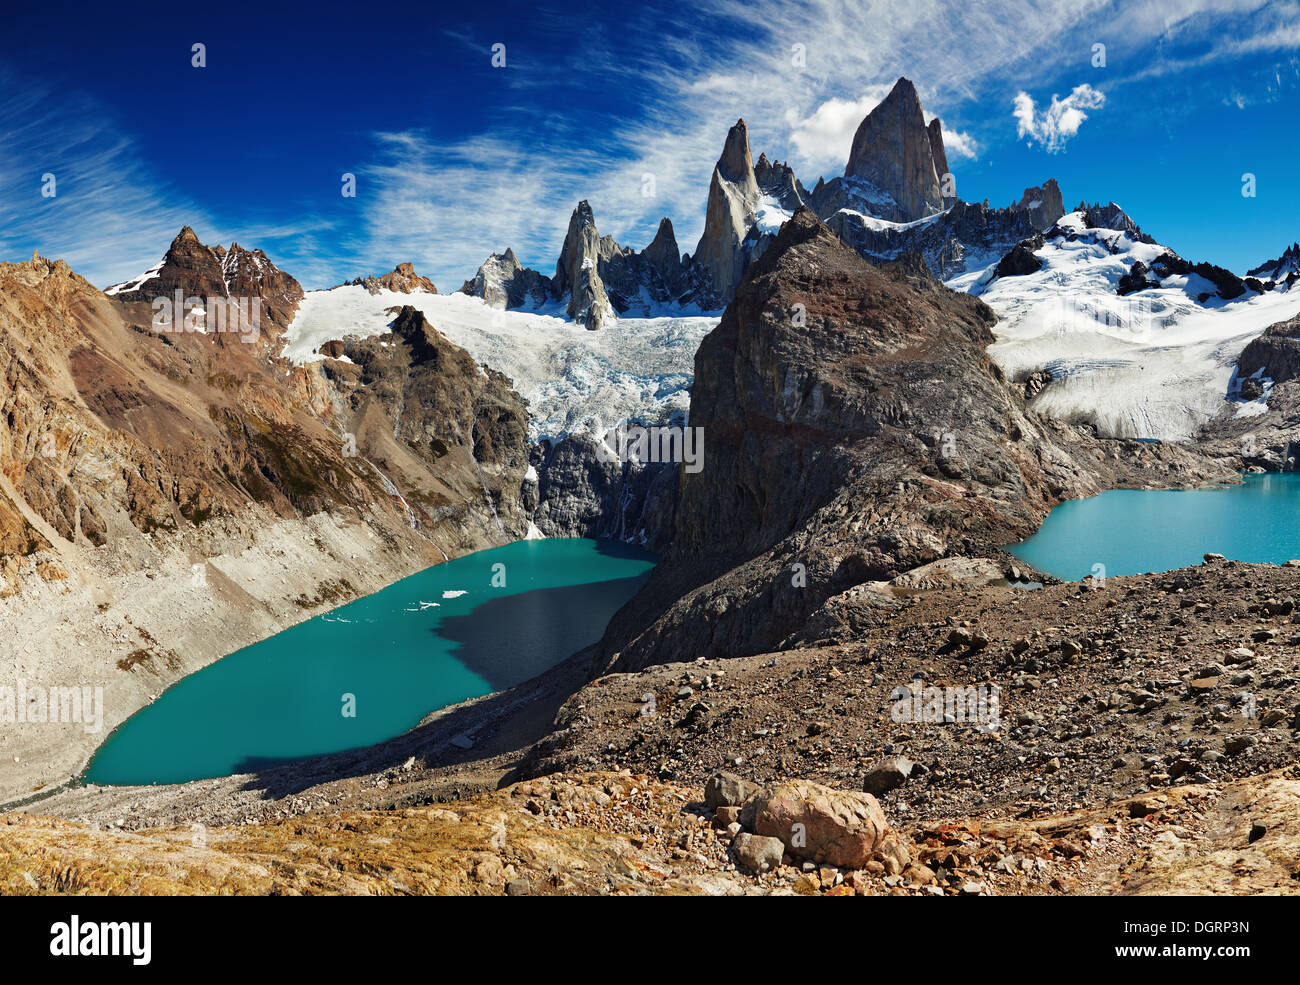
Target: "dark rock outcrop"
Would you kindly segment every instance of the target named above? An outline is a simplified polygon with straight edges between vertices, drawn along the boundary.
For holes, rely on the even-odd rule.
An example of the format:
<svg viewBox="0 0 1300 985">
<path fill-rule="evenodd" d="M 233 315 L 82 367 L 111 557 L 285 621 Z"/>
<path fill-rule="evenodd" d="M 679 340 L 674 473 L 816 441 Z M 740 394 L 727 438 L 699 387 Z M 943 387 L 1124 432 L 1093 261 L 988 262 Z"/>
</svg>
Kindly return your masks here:
<svg viewBox="0 0 1300 985">
<path fill-rule="evenodd" d="M 1285 284 L 1288 288 L 1300 280 L 1300 243 L 1295 243 L 1287 249 L 1276 259 L 1270 260 L 1248 271 L 1248 277 L 1279 284 Z"/>
<path fill-rule="evenodd" d="M 818 212 L 837 236 L 863 256 L 873 260 L 891 260 L 905 253 L 918 253 L 934 275 L 945 280 L 965 271 L 985 266 L 1014 248 L 1016 244 L 1041 232 L 1052 224 L 1041 225 L 1046 215 L 1039 209 L 1022 208 L 1017 205 L 995 209 L 984 203 L 968 203 L 957 199 L 944 214 L 909 226 L 885 226 L 864 220 L 855 210 L 834 208 L 835 202 L 823 191 Z"/>
<path fill-rule="evenodd" d="M 751 267 L 717 329 L 705 338 L 698 352 L 689 423 L 704 430 L 707 451 L 702 472 L 681 474 L 672 544 L 644 590 L 616 615 L 598 649 L 597 669 L 635 669 L 652 663 L 765 652 L 793 635 L 830 599 L 864 582 L 886 580 L 944 556 L 986 557 L 1031 532 L 1059 499 L 1096 492 L 1113 475 L 1087 433 L 1027 412 L 1021 387 L 1010 386 L 986 352 L 994 317 L 982 301 L 944 288 L 918 264 L 878 270 L 842 243 L 806 209 L 785 225 L 772 248 Z M 1174 448 L 1113 444 L 1137 454 L 1176 459 L 1194 477 L 1197 458 Z"/>
<path fill-rule="evenodd" d="M 1197 275 L 1212 283 L 1214 291 L 1204 291 L 1197 295 L 1197 300 L 1202 303 L 1217 295 L 1225 300 L 1233 300 L 1241 297 L 1251 289 L 1250 285 L 1225 268 L 1205 262 L 1193 263 L 1167 250 L 1154 259 L 1149 268 L 1140 261 L 1136 261 L 1118 285 L 1118 293 L 1125 295 L 1151 287 L 1159 286 L 1164 279 L 1175 276 Z"/>
<path fill-rule="evenodd" d="M 1085 226 L 1089 228 L 1098 228 L 1122 231 L 1136 242 L 1154 244 L 1156 240 L 1142 231 L 1138 224 L 1120 206 L 1113 202 L 1109 202 L 1105 206 L 1095 203 L 1091 205 L 1081 202 L 1074 211 L 1082 213 Z"/>
<path fill-rule="evenodd" d="M 1269 326 L 1259 337 L 1249 343 L 1238 358 L 1237 376 L 1243 378 L 1258 374 L 1272 380 L 1275 385 L 1286 383 L 1300 377 L 1300 316 Z"/>
<path fill-rule="evenodd" d="M 1021 276 L 1028 275 L 1036 272 L 1042 268 L 1042 261 L 1034 254 L 1033 250 L 1042 246 L 1044 241 L 1041 237 L 1037 237 L 1037 248 L 1032 240 L 1017 244 L 998 264 L 995 271 L 997 277 Z"/>
<path fill-rule="evenodd" d="M 672 464 L 603 461 L 597 453 L 596 439 L 585 433 L 568 435 L 557 442 L 544 442 L 534 450 L 533 459 L 539 478 L 536 507 L 532 510 L 533 521 L 545 536 L 606 538 L 637 542 L 656 552 L 666 547 L 671 537 L 673 512 L 677 493 L 677 474 Z"/>
</svg>

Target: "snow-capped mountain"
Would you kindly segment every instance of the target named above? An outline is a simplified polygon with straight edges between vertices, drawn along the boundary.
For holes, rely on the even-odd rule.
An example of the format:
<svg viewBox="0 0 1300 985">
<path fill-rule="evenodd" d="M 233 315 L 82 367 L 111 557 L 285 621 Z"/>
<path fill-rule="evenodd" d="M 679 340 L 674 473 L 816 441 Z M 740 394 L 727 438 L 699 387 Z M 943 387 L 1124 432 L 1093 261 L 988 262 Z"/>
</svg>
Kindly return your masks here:
<svg viewBox="0 0 1300 985">
<path fill-rule="evenodd" d="M 187 227 L 158 266 L 108 292 L 127 300 L 145 300 L 177 283 L 202 294 L 254 290 L 280 299 L 285 336 L 275 351 L 296 365 L 346 361 L 344 338 L 384 340 L 405 304 L 481 364 L 506 375 L 529 404 L 528 438 L 541 453 L 541 481 L 568 485 L 555 531 L 582 531 L 574 515 L 595 516 L 596 507 L 574 507 L 574 498 L 621 496 L 615 488 L 593 493 L 582 478 L 597 437 L 623 420 L 658 423 L 680 418 L 688 408 L 696 351 L 745 274 L 799 208 L 812 208 L 839 238 L 867 259 L 886 262 L 914 253 L 947 286 L 981 296 L 1000 315 L 990 353 L 1045 413 L 1093 422 L 1104 435 L 1187 439 L 1218 414 L 1258 414 L 1268 387 L 1236 380 L 1233 368 L 1243 347 L 1266 327 L 1300 311 L 1300 296 L 1286 293 L 1300 266 L 1300 245 L 1242 278 L 1210 263 L 1191 263 L 1152 239 L 1118 205 L 1081 206 L 1067 216 L 1058 184 L 1050 178 L 1001 209 L 955 197 L 939 119 L 928 124 L 914 85 L 900 78 L 887 98 L 861 121 L 844 174 L 808 190 L 788 165 L 752 155 L 744 119 L 729 128 L 708 189 L 704 229 L 692 255 L 681 253 L 671 220 L 663 218 L 651 243 L 638 251 L 601 234 L 587 200 L 574 208 L 552 276 L 523 266 L 510 248 L 489 257 L 455 295 L 442 295 L 410 265 L 306 295 L 258 251 L 204 247 Z M 548 479 L 548 470 L 559 460 L 566 474 Z"/>
<path fill-rule="evenodd" d="M 209 247 L 201 242 L 191 227 L 183 226 L 158 264 L 136 277 L 104 289 L 105 294 L 125 302 L 152 302 L 155 298 L 171 296 L 177 289 L 204 302 L 209 298 L 259 298 L 263 335 L 276 334 L 288 325 L 303 291 L 297 280 L 279 268 L 259 249 L 249 250 L 233 242 L 228 250 L 220 245 Z"/>
<path fill-rule="evenodd" d="M 285 336 L 284 356 L 297 365 L 326 358 L 322 346 L 349 336 L 364 338 L 389 334 L 396 309 L 408 304 L 422 311 L 439 332 L 483 363 L 507 375 L 529 404 L 529 429 L 532 440 L 558 440 L 575 431 L 600 435 L 624 419 L 656 424 L 688 408 L 694 356 L 700 340 L 718 323 L 715 317 L 625 318 L 611 321 L 598 332 L 577 331 L 558 308 L 549 314 L 493 308 L 477 297 L 416 292 L 405 294 L 387 290 L 371 293 L 360 286 L 350 285 L 306 293 Z"/>
<path fill-rule="evenodd" d="M 956 180 L 951 174 L 943 141 L 941 121 L 937 117 L 927 126 L 918 93 L 910 81 L 901 77 L 888 95 L 862 122 L 857 131 L 844 175 L 816 185 L 808 200 L 817 213 L 842 240 L 870 260 L 893 260 L 905 253 L 919 253 L 935 276 L 945 280 L 982 270 L 999 259 L 1023 239 L 1051 227 L 1065 212 L 1062 194 L 1053 178 L 1042 185 L 1026 188 L 1020 200 L 1004 208 L 991 208 L 988 202 L 967 204 L 956 195 Z"/>
<path fill-rule="evenodd" d="M 670 218 L 662 219 L 652 243 L 638 252 L 600 234 L 589 202 L 581 200 L 572 215 L 553 278 L 521 266 L 511 249 L 490 256 L 460 290 L 497 307 L 545 312 L 559 306 L 570 319 L 596 330 L 617 317 L 680 317 L 720 311 L 730 299 L 744 269 L 764 251 L 782 225 L 809 197 L 787 164 L 769 162 L 764 154 L 754 163 L 743 118 L 730 129 L 710 181 L 704 230 L 693 254 L 681 254 Z"/>
<path fill-rule="evenodd" d="M 1131 217 L 1113 205 L 1083 207 L 1063 217 L 1050 231 L 1018 245 L 1006 258 L 981 273 L 953 278 L 948 284 L 977 294 L 998 313 L 997 342 L 988 350 L 1011 379 L 1027 382 L 1037 410 L 1066 419 L 1090 421 L 1105 435 L 1183 440 L 1192 438 L 1205 423 L 1223 413 L 1254 414 L 1262 408 L 1234 387 L 1234 369 L 1241 350 L 1267 326 L 1300 312 L 1300 297 L 1237 276 L 1208 263 L 1192 264 L 1143 233 Z"/>
<path fill-rule="evenodd" d="M 754 161 L 744 118 L 729 129 L 707 189 L 704 228 L 693 254 L 681 254 L 669 219 L 664 217 L 651 244 L 638 252 L 600 234 L 590 205 L 584 200 L 574 209 L 553 277 L 521 265 L 511 249 L 490 256 L 460 290 L 495 307 L 564 314 L 588 328 L 597 329 L 618 317 L 685 316 L 723 310 L 745 270 L 763 254 L 783 225 L 801 207 L 811 207 L 842 239 L 869 260 L 892 260 L 908 252 L 920 253 L 935 276 L 945 279 L 986 268 L 1022 240 L 1048 228 L 1065 213 L 1061 192 L 1054 179 L 1026 189 L 1020 201 L 1002 209 L 958 199 L 937 117 L 927 125 L 916 88 L 902 77 L 884 101 L 867 115 L 859 126 L 844 174 L 807 190 L 787 163 L 770 161 L 764 153 Z"/>
<path fill-rule="evenodd" d="M 1284 251 L 1280 257 L 1266 262 L 1248 272 L 1248 276 L 1271 281 L 1288 289 L 1300 279 L 1300 243 L 1293 243 L 1293 245 Z"/>
</svg>

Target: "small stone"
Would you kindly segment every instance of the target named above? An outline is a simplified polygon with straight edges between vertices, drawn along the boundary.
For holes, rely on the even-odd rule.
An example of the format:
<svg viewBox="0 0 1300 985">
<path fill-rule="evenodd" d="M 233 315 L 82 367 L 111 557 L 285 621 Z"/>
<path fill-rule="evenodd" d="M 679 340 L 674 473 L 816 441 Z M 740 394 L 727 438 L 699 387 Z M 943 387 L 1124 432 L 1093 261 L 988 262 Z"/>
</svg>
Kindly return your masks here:
<svg viewBox="0 0 1300 985">
<path fill-rule="evenodd" d="M 757 835 L 742 831 L 735 836 L 732 843 L 732 848 L 735 853 L 738 864 L 747 871 L 756 874 L 776 869 L 780 866 L 785 846 L 779 838 Z"/>
<path fill-rule="evenodd" d="M 1259 740 L 1253 735 L 1248 734 L 1231 737 L 1225 741 L 1225 751 L 1228 755 L 1233 756 L 1238 755 L 1248 750 L 1257 744 Z"/>
<path fill-rule="evenodd" d="M 727 771 L 722 771 L 715 774 L 705 784 L 705 802 L 708 807 L 715 809 L 728 806 L 739 807 L 751 796 L 760 789 L 757 785 Z"/>
<path fill-rule="evenodd" d="M 740 809 L 738 806 L 722 805 L 715 808 L 713 820 L 713 827 L 719 830 L 726 830 L 731 824 L 739 822 L 739 815 Z"/>
<path fill-rule="evenodd" d="M 912 774 L 914 764 L 904 756 L 894 756 L 881 761 L 868 772 L 863 782 L 863 790 L 876 796 L 880 796 L 903 785 Z"/>
</svg>

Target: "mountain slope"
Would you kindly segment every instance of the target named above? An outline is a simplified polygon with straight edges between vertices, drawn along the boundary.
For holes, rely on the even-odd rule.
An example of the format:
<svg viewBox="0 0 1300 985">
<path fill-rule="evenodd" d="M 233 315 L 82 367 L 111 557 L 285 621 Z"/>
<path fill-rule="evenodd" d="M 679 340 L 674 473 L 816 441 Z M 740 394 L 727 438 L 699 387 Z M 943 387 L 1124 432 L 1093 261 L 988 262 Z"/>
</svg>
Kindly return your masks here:
<svg viewBox="0 0 1300 985">
<path fill-rule="evenodd" d="M 1060 499 L 1092 494 L 1132 473 L 1177 463 L 1180 482 L 1225 471 L 1176 448 L 1094 443 L 1086 433 L 1033 415 L 987 354 L 995 316 L 983 302 L 944 288 L 921 267 L 874 268 L 840 241 L 806 209 L 785 225 L 772 248 L 750 269 L 718 328 L 705 338 L 697 354 L 689 422 L 704 431 L 706 466 L 699 474 L 682 473 L 671 548 L 643 591 L 614 617 L 600 647 L 597 669 L 635 669 L 651 663 L 761 652 L 781 644 L 830 598 L 865 582 L 888 579 L 942 557 L 996 555 L 1000 546 L 1027 536 Z"/>
<path fill-rule="evenodd" d="M 1218 414 L 1256 413 L 1229 391 L 1237 355 L 1264 326 L 1300 311 L 1300 299 L 1292 293 L 1268 289 L 1258 281 L 1243 281 L 1219 267 L 1189 263 L 1142 232 L 1129 216 L 1115 205 L 1083 207 L 1062 218 L 1051 230 L 1022 244 L 1016 251 L 1020 266 L 986 269 L 980 276 L 959 279 L 1001 316 L 990 352 L 1010 378 L 1023 381 L 1039 373 L 1034 409 L 1068 420 L 1088 421 L 1108 436 L 1188 440 Z"/>
<path fill-rule="evenodd" d="M 426 517 L 416 517 L 362 440 L 354 451 L 334 388 L 320 373 L 286 366 L 239 335 L 154 331 L 149 296 L 156 287 L 196 296 L 248 289 L 254 278 L 245 263 L 256 251 L 212 252 L 183 230 L 154 281 L 108 297 L 58 261 L 0 264 L 0 362 L 6 383 L 0 402 L 0 678 L 36 685 L 103 687 L 103 720 L 95 731 L 76 723 L 21 722 L 5 726 L 6 769 L 0 775 L 0 803 L 71 777 L 103 735 L 172 682 L 233 650 L 446 557 L 522 537 L 528 521 L 509 505 L 519 499 L 527 458 L 524 411 L 505 380 L 487 377 L 461 349 L 424 335 L 436 352 L 438 399 L 425 400 L 417 382 L 420 425 L 453 434 L 468 408 L 483 408 L 469 437 L 487 465 L 479 466 L 464 447 L 410 463 L 440 495 Z M 259 289 L 284 300 L 289 282 L 261 263 Z M 498 494 L 494 502 L 483 489 L 495 461 Z"/>
</svg>

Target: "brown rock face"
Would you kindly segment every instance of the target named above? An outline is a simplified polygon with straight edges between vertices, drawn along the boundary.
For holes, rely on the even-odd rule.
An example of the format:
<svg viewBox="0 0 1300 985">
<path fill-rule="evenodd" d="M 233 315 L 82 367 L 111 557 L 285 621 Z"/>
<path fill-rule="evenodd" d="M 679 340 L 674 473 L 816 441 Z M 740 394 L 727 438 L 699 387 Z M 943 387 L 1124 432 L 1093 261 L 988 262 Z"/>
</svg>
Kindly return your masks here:
<svg viewBox="0 0 1300 985">
<path fill-rule="evenodd" d="M 259 250 L 209 251 L 186 229 L 173 244 L 154 284 L 109 299 L 59 261 L 0 264 L 0 372 L 6 380 L 0 403 L 0 556 L 21 557 L 46 548 L 61 553 L 164 531 L 189 536 L 217 517 L 235 522 L 252 503 L 285 518 L 343 509 L 370 517 L 376 528 L 420 525 L 452 550 L 504 542 L 527 528 L 514 508 L 526 463 L 525 411 L 504 377 L 484 373 L 465 352 L 422 324 L 412 327 L 393 354 L 411 352 L 406 410 L 395 408 L 414 486 L 435 491 L 425 518 L 415 517 L 363 454 L 349 454 L 342 434 L 365 425 L 339 413 L 320 364 L 286 371 L 261 348 L 198 333 L 155 333 L 147 297 L 167 286 L 191 296 L 231 288 L 284 297 L 294 280 L 271 267 Z M 404 382 L 375 373 L 375 392 Z M 441 557 L 432 545 L 420 544 L 412 552 Z M 459 444 L 474 450 L 479 466 L 466 451 L 448 456 Z"/>
<path fill-rule="evenodd" d="M 774 245 L 751 267 L 717 329 L 703 340 L 696 357 L 689 424 L 703 429 L 704 465 L 697 473 L 682 472 L 670 546 L 644 589 L 611 622 L 597 656 L 597 668 L 638 669 L 648 664 L 759 653 L 778 649 L 835 595 L 868 581 L 883 581 L 943 557 L 988 557 L 1032 532 L 1059 499 L 1097 492 L 1103 485 L 1102 450 L 1080 431 L 1027 412 L 1022 391 L 1009 385 L 987 353 L 994 316 L 984 303 L 941 286 L 916 263 L 875 268 L 839 240 L 806 209 L 785 224 Z"/>
<path fill-rule="evenodd" d="M 481 369 L 466 351 L 446 340 L 418 309 L 406 304 L 396 314 L 390 336 L 359 339 L 350 336 L 339 345 L 350 362 L 327 361 L 320 371 L 348 410 L 343 414 L 356 438 L 358 453 L 378 466 L 399 488 L 415 522 L 422 529 L 433 529 L 453 517 L 469 525 L 484 525 L 488 535 L 502 540 L 522 537 L 528 527 L 520 507 L 522 480 L 528 466 L 527 412 L 525 403 L 502 374 L 485 367 Z M 489 505 L 489 517 L 473 516 L 485 500 Z"/>
<path fill-rule="evenodd" d="M 892 832 L 875 797 L 867 793 L 832 789 L 810 781 L 789 780 L 757 795 L 754 804 L 754 829 L 757 834 L 780 839 L 792 856 L 842 868 L 859 869 L 886 852 L 899 863 L 907 862 L 907 849 Z"/>
<path fill-rule="evenodd" d="M 260 250 L 248 250 L 234 242 L 229 249 L 204 246 L 189 226 L 185 226 L 170 245 L 156 272 L 150 276 L 107 288 L 105 293 L 122 302 L 152 302 L 159 298 L 172 299 L 179 290 L 184 298 L 196 298 L 205 305 L 211 298 L 220 301 L 257 300 L 260 321 L 258 346 L 261 351 L 269 351 L 290 323 L 304 292 L 296 279 L 281 270 Z"/>
<path fill-rule="evenodd" d="M 901 77 L 889 94 L 861 123 L 855 135 L 845 175 L 865 181 L 891 196 L 899 206 L 903 221 L 910 221 L 940 212 L 943 207 L 939 178 L 932 136 L 927 130 L 919 97 L 913 83 Z M 946 154 L 943 161 L 946 173 Z"/>
<path fill-rule="evenodd" d="M 437 288 L 430 279 L 416 273 L 414 266 L 411 262 L 404 262 L 397 265 L 393 271 L 378 277 L 369 276 L 345 282 L 349 285 L 365 287 L 368 292 L 373 295 L 385 290 L 408 294 L 419 291 L 437 294 Z"/>
<path fill-rule="evenodd" d="M 746 122 L 742 118 L 729 130 L 723 151 L 716 165 L 710 182 L 704 231 L 696 249 L 695 260 L 706 268 L 718 295 L 724 298 L 731 296 L 740 280 L 745 260 L 741 245 L 754 220 L 760 194 L 748 141 Z"/>
</svg>

